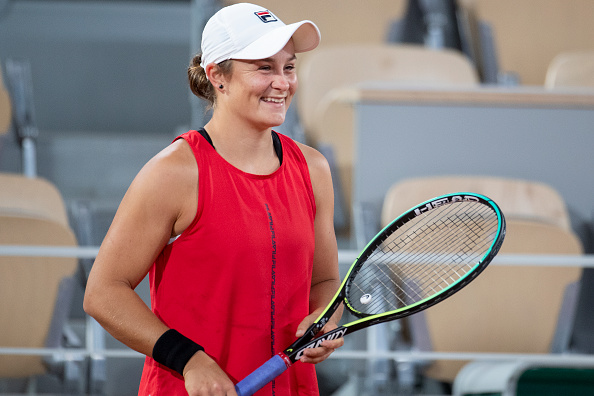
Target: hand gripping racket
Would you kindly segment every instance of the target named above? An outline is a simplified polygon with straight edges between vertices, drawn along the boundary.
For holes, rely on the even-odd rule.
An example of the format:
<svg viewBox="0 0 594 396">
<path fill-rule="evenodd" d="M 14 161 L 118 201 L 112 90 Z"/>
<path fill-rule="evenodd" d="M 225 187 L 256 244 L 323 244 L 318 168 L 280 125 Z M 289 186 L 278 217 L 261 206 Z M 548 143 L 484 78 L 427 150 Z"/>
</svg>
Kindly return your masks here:
<svg viewBox="0 0 594 396">
<path fill-rule="evenodd" d="M 238 396 L 250 396 L 278 376 L 300 358 L 305 349 L 319 346 L 322 341 L 335 339 L 364 328 L 380 323 L 402 318 L 423 310 L 447 298 L 464 287 L 479 275 L 498 253 L 505 237 L 505 219 L 498 206 L 490 198 L 472 193 L 456 193 L 437 197 L 414 207 L 394 220 L 377 234 L 362 251 L 349 270 L 339 290 L 325 310 L 302 336 L 282 352 L 274 356 L 236 385 Z M 342 302 L 359 319 L 316 337 Z"/>
</svg>

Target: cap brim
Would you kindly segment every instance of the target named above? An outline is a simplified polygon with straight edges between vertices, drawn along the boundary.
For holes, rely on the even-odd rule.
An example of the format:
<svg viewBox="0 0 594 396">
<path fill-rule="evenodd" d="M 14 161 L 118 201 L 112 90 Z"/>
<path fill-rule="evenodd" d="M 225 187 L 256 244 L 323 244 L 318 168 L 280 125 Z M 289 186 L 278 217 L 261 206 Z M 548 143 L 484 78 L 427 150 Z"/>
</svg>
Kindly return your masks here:
<svg viewBox="0 0 594 396">
<path fill-rule="evenodd" d="M 306 52 L 314 49 L 319 45 L 321 37 L 319 30 L 313 22 L 307 20 L 280 27 L 269 32 L 253 42 L 242 50 L 234 54 L 231 59 L 244 59 L 248 60 L 263 59 L 273 56 L 283 49 L 290 39 L 293 38 L 295 53 Z"/>
</svg>

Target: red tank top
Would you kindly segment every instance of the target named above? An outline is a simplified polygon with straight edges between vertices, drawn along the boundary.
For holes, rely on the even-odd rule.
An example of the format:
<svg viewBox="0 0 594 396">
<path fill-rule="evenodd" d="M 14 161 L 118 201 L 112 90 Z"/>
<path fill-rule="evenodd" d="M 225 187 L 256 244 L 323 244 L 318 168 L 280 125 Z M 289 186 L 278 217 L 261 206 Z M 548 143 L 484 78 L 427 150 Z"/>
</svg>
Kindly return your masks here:
<svg viewBox="0 0 594 396">
<path fill-rule="evenodd" d="M 245 173 L 225 161 L 197 130 L 179 136 L 188 142 L 195 155 L 199 171 L 197 214 L 190 226 L 161 252 L 149 273 L 152 311 L 167 325 L 204 346 L 205 350 L 236 383 L 275 354 L 283 350 L 294 341 L 297 326 L 309 312 L 309 295 L 313 264 L 315 203 L 307 164 L 300 149 L 290 138 L 279 134 L 283 156 L 282 164 L 273 174 L 263 176 Z M 261 396 L 319 395 L 314 365 L 297 363 L 255 395 Z M 139 395 L 187 395 L 182 376 L 146 357 Z"/>
</svg>

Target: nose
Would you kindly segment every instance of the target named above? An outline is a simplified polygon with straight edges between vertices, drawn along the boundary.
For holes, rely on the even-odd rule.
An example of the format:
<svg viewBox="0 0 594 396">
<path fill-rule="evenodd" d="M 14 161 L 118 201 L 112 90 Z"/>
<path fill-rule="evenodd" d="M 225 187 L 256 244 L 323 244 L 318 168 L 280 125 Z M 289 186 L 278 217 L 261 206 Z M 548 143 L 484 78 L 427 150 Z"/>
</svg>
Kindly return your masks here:
<svg viewBox="0 0 594 396">
<path fill-rule="evenodd" d="M 273 87 L 272 88 L 284 91 L 288 90 L 290 86 L 290 84 L 288 76 L 284 75 L 283 73 L 279 73 L 275 75 L 271 85 Z"/>
</svg>

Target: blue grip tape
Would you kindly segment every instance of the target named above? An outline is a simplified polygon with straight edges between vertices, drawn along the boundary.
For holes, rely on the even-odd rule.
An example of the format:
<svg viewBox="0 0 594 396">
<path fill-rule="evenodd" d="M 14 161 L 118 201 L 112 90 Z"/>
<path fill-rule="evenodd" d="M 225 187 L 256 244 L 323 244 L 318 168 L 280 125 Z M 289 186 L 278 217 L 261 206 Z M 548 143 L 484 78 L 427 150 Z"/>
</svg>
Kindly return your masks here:
<svg viewBox="0 0 594 396">
<path fill-rule="evenodd" d="M 281 356 L 276 355 L 270 359 L 238 383 L 235 388 L 238 396 L 250 396 L 263 387 L 287 369 L 287 365 Z"/>
</svg>

